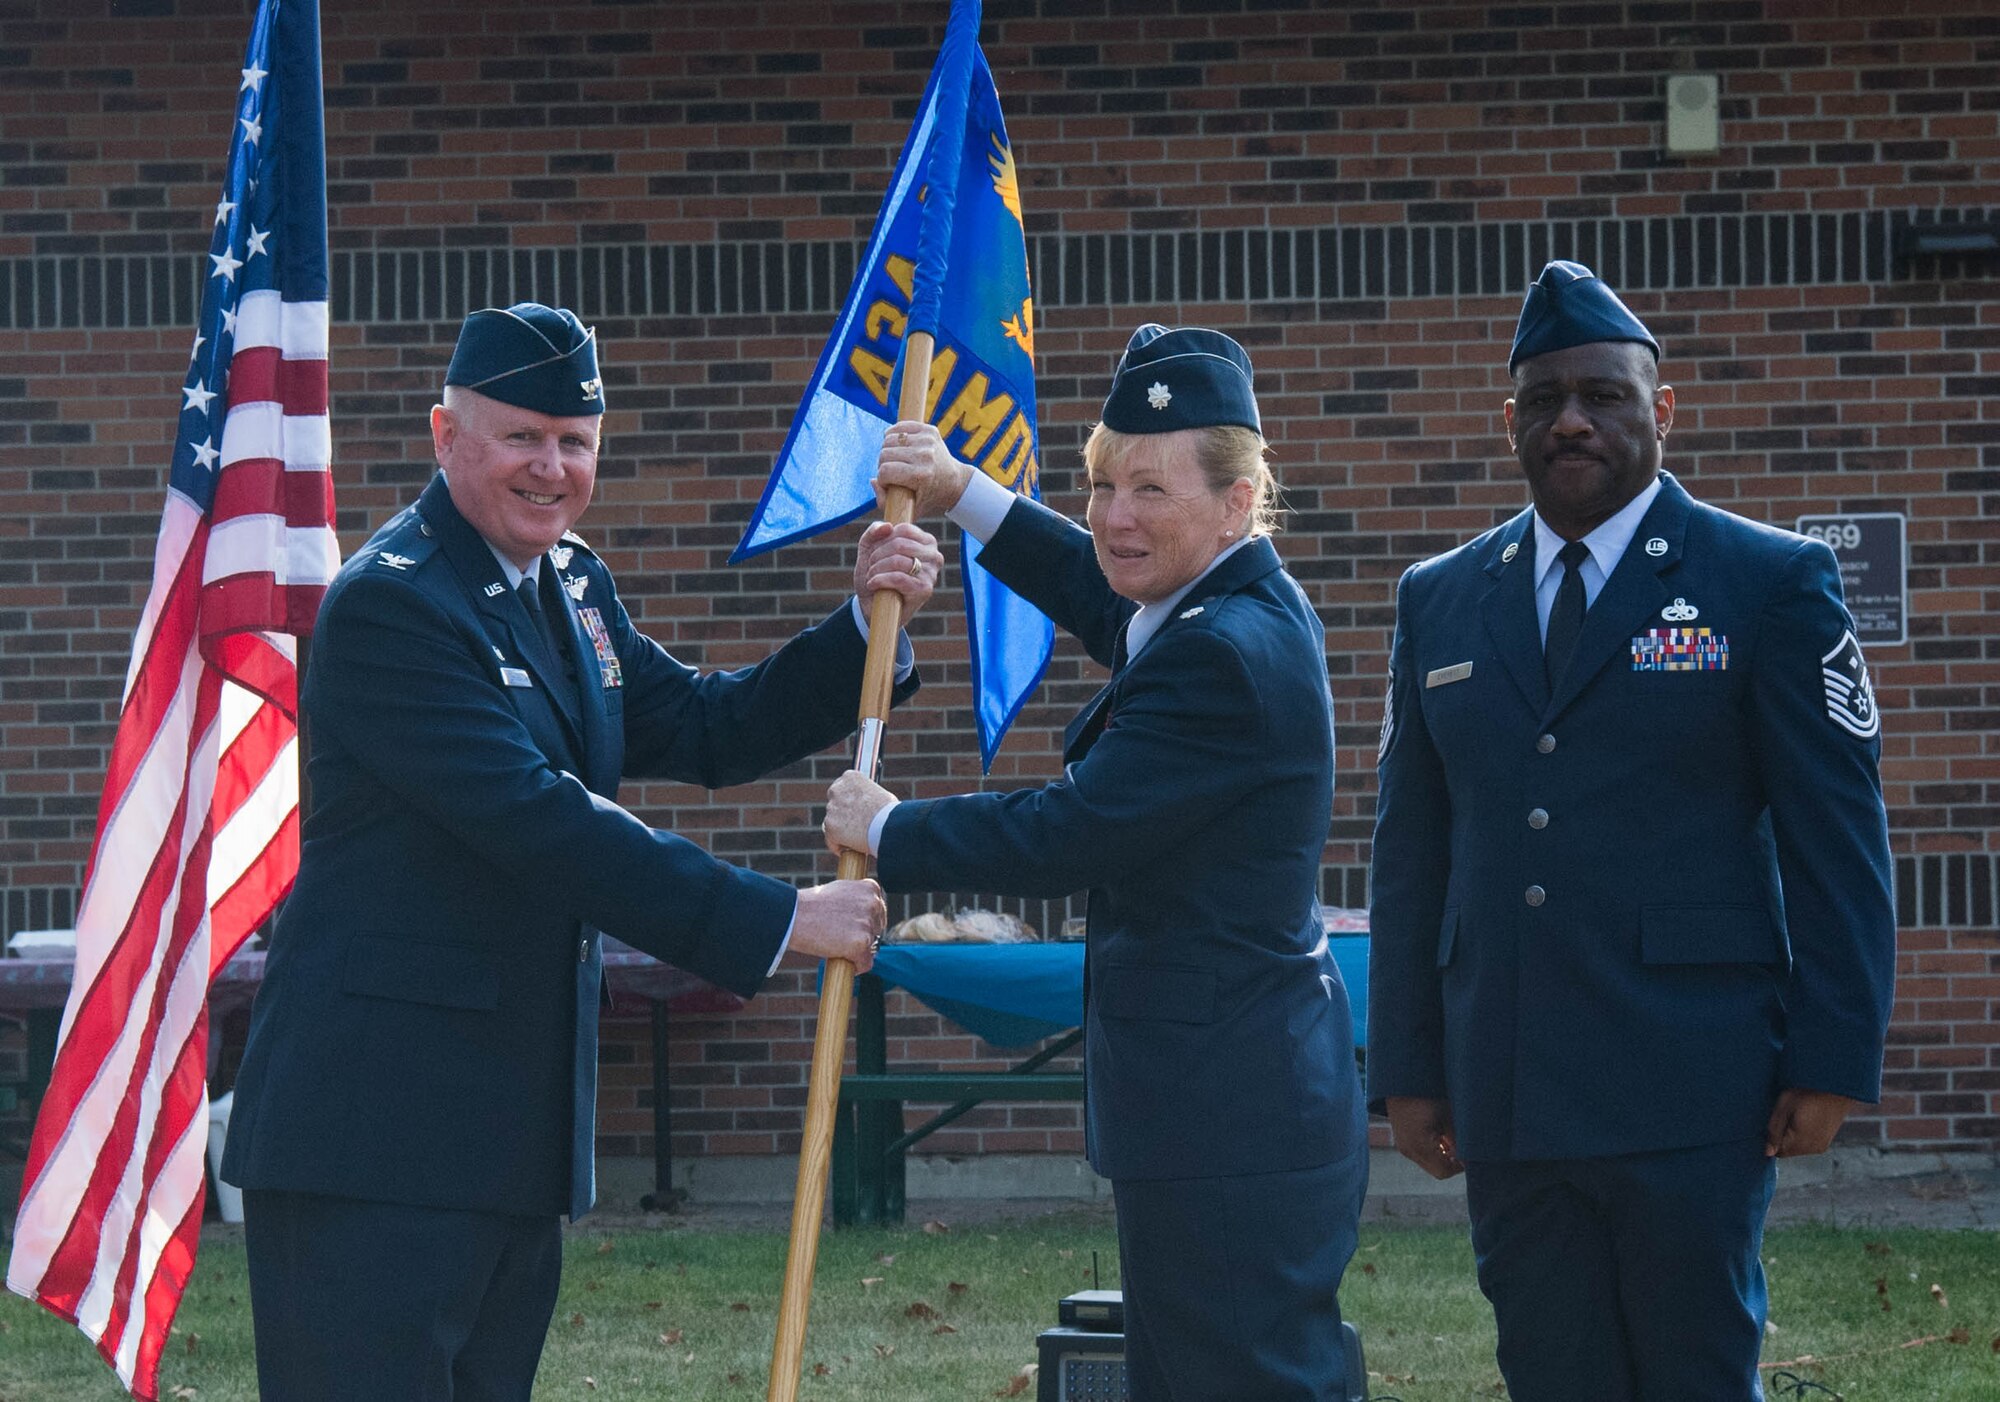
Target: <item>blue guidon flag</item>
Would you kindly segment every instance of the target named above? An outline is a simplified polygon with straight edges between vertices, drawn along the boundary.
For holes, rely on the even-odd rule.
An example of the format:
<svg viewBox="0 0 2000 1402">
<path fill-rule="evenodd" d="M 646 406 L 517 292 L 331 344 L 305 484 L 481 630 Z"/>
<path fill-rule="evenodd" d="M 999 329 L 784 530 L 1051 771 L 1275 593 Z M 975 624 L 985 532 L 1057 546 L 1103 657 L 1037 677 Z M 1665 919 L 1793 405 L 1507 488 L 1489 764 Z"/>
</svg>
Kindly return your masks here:
<svg viewBox="0 0 2000 1402">
<path fill-rule="evenodd" d="M 1018 179 L 992 76 L 977 44 L 978 0 L 957 0 L 910 134 L 899 157 L 864 258 L 734 562 L 854 519 L 874 506 L 869 484 L 886 428 L 897 419 L 901 349 L 910 330 L 928 330 L 936 340 L 924 411 L 952 451 L 1003 485 L 1039 501 L 1039 458 L 1033 376 L 1033 316 Z M 1001 737 L 1043 674 L 1054 638 L 1051 622 L 978 566 L 979 544 L 967 538 L 961 556 L 982 764 L 989 769 Z"/>
</svg>

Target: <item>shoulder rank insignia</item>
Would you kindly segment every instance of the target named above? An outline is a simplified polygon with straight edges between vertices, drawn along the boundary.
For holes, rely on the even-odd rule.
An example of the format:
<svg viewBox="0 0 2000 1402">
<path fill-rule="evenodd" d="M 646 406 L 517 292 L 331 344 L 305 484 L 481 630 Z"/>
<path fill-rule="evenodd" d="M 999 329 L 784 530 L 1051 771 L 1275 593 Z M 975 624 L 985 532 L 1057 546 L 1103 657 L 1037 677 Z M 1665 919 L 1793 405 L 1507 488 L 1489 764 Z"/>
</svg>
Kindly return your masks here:
<svg viewBox="0 0 2000 1402">
<path fill-rule="evenodd" d="M 563 581 L 565 589 L 574 601 L 581 601 L 588 587 L 589 581 L 588 576 L 565 576 Z"/>
<path fill-rule="evenodd" d="M 1859 645 L 1852 632 L 1844 630 L 1838 642 L 1821 660 L 1827 716 L 1838 726 L 1860 739 L 1873 739 L 1880 731 L 1880 718 Z"/>
<path fill-rule="evenodd" d="M 1699 617 L 1699 609 L 1688 604 L 1684 598 L 1676 597 L 1672 604 L 1665 606 L 1661 612 L 1661 618 L 1666 621 L 1676 623 L 1692 622 Z"/>
<path fill-rule="evenodd" d="M 548 553 L 553 564 L 558 570 L 567 569 L 574 552 L 572 547 L 559 544 L 551 549 Z"/>
<path fill-rule="evenodd" d="M 1186 620 L 1197 616 L 1201 614 L 1205 611 L 1205 606 L 1197 605 L 1181 612 L 1176 616 L 1181 620 Z"/>
<path fill-rule="evenodd" d="M 391 552 L 381 552 L 377 558 L 379 563 L 387 567 L 401 571 L 406 569 L 415 562 L 414 558 Z"/>
</svg>

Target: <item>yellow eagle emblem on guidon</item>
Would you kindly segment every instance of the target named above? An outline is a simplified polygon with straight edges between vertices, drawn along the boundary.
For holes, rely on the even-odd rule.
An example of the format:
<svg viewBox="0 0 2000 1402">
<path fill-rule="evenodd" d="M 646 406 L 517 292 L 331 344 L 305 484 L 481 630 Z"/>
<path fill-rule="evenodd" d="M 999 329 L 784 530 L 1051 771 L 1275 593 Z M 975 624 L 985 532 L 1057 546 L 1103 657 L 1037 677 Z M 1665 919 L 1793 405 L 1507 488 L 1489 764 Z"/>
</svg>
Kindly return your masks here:
<svg viewBox="0 0 2000 1402">
<path fill-rule="evenodd" d="M 1023 219 L 1017 171 L 1010 146 L 1004 144 L 997 133 L 988 133 L 992 148 L 988 157 L 995 192 L 1003 205 L 1020 225 Z M 1023 299 L 1019 315 L 1001 320 L 1004 335 L 1018 344 L 1032 361 L 1034 353 L 1032 299 Z"/>
</svg>

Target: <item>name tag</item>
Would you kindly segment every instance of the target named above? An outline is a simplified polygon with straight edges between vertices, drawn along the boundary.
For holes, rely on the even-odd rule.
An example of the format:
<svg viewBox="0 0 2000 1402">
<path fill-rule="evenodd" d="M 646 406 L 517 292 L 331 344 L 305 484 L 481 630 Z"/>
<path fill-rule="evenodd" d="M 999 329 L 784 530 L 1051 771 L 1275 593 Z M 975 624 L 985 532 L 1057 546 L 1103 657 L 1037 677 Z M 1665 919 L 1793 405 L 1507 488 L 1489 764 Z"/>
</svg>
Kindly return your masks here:
<svg viewBox="0 0 2000 1402">
<path fill-rule="evenodd" d="M 1460 663 L 1431 671 L 1427 674 L 1425 683 L 1426 689 L 1432 688 L 1464 680 L 1472 674 L 1474 664 L 1470 661 Z"/>
<path fill-rule="evenodd" d="M 503 665 L 500 669 L 500 677 L 504 685 L 510 687 L 531 688 L 533 683 L 529 673 L 523 669 Z"/>
</svg>

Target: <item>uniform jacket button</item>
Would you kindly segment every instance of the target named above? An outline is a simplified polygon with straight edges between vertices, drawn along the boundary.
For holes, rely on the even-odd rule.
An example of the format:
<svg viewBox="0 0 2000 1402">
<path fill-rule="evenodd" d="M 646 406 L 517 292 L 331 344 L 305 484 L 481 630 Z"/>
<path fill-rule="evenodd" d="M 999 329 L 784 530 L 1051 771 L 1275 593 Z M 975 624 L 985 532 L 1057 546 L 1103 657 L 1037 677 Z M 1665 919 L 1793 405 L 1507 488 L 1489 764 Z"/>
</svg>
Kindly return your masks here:
<svg viewBox="0 0 2000 1402">
<path fill-rule="evenodd" d="M 1552 752 L 1556 746 L 1556 740 L 1552 734 L 1545 733 L 1536 739 L 1535 746 L 1538 752 L 1545 754 Z"/>
<path fill-rule="evenodd" d="M 1545 809 L 1537 807 L 1530 811 L 1527 818 L 1528 823 L 1531 828 L 1537 830 L 1545 829 L 1549 821 L 1549 815 Z"/>
<path fill-rule="evenodd" d="M 1539 885 L 1531 885 L 1526 889 L 1525 896 L 1526 903 L 1531 907 L 1540 907 L 1546 901 L 1546 891 Z"/>
</svg>

